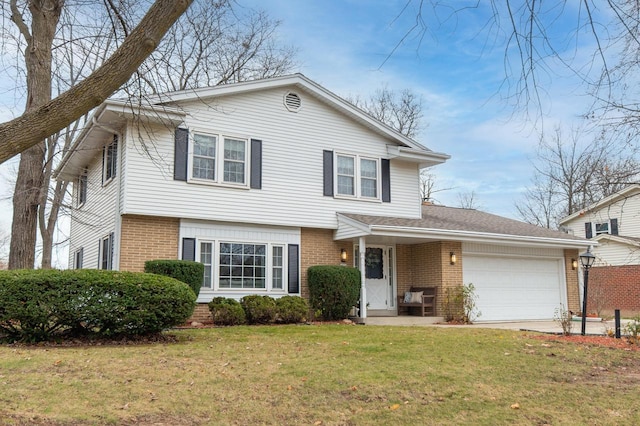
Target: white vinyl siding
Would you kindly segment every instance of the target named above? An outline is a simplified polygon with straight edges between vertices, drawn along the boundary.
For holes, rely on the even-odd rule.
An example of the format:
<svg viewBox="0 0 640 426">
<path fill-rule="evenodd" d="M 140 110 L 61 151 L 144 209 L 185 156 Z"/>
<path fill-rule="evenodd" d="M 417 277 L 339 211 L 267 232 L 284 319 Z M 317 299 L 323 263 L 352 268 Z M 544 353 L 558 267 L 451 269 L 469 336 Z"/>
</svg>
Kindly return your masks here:
<svg viewBox="0 0 640 426">
<path fill-rule="evenodd" d="M 71 219 L 70 228 L 69 259 L 67 264 L 71 266 L 75 264 L 74 254 L 82 247 L 83 268 L 90 268 L 94 269 L 99 267 L 100 251 L 101 243 L 98 244 L 102 237 L 106 236 L 115 231 L 117 185 L 102 185 L 103 177 L 103 148 L 95 150 L 95 156 L 86 169 L 86 178 L 87 196 L 82 206 L 73 210 Z M 115 262 L 115 252 L 118 246 L 114 246 L 114 258 L 111 267 L 117 269 Z M 120 140 L 121 151 L 125 153 L 124 143 Z M 78 193 L 79 185 L 74 185 L 74 192 Z M 122 179 L 121 173 L 114 178 Z M 109 136 L 107 140 L 112 141 L 113 136 Z"/>
<path fill-rule="evenodd" d="M 262 140 L 262 188 L 258 190 L 231 190 L 240 184 L 199 185 L 173 180 L 174 132 L 159 125 L 148 129 L 154 143 L 153 161 L 142 152 L 128 145 L 127 175 L 123 214 L 156 215 L 196 219 L 271 225 L 336 229 L 337 225 L 336 211 L 387 216 L 420 217 L 419 174 L 417 164 L 393 159 L 390 163 L 391 203 L 363 202 L 352 197 L 324 197 L 323 192 L 323 150 L 329 150 L 340 153 L 355 153 L 367 159 L 388 158 L 387 145 L 393 143 L 311 97 L 303 97 L 304 106 L 295 115 L 286 110 L 282 101 L 285 90 L 268 90 L 216 99 L 215 108 L 201 101 L 181 105 L 189 114 L 184 125 L 190 129 L 190 156 L 194 133 L 205 133 L 235 139 L 234 134 L 248 141 L 252 138 Z M 248 153 L 244 171 L 251 170 Z M 377 198 L 381 196 L 379 179 Z"/>
</svg>

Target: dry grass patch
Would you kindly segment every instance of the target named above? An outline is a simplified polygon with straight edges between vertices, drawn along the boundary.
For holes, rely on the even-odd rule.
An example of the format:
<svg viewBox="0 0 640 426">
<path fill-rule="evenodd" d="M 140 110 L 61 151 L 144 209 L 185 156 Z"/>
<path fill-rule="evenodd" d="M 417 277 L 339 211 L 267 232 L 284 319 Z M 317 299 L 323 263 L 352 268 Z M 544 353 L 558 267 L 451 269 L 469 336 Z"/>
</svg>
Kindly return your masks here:
<svg viewBox="0 0 640 426">
<path fill-rule="evenodd" d="M 458 329 L 332 325 L 238 327 L 176 331 L 178 343 L 128 346 L 66 348 L 0 346 L 0 417 L 5 424 L 319 424 L 328 425 L 401 424 L 640 424 L 636 390 L 640 384 L 640 352 L 534 339 L 527 333 L 470 328 Z"/>
</svg>

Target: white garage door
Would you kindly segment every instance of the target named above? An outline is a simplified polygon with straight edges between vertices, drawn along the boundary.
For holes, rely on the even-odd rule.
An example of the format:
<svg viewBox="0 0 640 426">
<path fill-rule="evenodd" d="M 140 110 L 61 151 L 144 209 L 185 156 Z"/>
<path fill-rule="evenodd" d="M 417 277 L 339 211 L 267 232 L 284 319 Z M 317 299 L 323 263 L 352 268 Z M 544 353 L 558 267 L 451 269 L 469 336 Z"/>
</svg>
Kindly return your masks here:
<svg viewBox="0 0 640 426">
<path fill-rule="evenodd" d="M 515 258 L 466 254 L 463 259 L 463 279 L 465 284 L 471 283 L 476 287 L 477 305 L 481 315 L 477 320 L 482 321 L 552 319 L 556 308 L 562 304 L 566 306 L 565 293 L 563 282 L 562 261 L 557 259 Z"/>
</svg>

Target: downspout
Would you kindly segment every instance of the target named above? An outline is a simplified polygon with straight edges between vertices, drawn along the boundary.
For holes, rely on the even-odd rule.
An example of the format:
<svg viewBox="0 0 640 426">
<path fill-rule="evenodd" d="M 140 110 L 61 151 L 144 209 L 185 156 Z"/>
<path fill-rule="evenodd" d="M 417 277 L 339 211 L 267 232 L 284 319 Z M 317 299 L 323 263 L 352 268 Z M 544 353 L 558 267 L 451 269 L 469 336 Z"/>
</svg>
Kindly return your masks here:
<svg viewBox="0 0 640 426">
<path fill-rule="evenodd" d="M 120 208 L 121 192 L 123 175 L 122 160 L 123 155 L 122 155 L 124 143 L 122 139 L 122 133 L 117 130 L 99 123 L 94 115 L 92 118 L 92 124 L 97 127 L 101 128 L 113 134 L 117 135 L 118 139 L 118 148 L 116 153 L 117 157 L 116 186 L 116 194 L 114 212 L 114 221 L 115 227 L 114 232 L 113 251 L 114 257 L 112 261 L 112 270 L 119 270 L 120 250 L 121 221 Z"/>
<path fill-rule="evenodd" d="M 366 274 L 365 265 L 365 256 L 366 250 L 365 241 L 365 237 L 359 237 L 359 266 L 361 277 L 360 305 L 360 318 L 366 318 L 367 316 L 366 286 L 365 285 Z"/>
</svg>

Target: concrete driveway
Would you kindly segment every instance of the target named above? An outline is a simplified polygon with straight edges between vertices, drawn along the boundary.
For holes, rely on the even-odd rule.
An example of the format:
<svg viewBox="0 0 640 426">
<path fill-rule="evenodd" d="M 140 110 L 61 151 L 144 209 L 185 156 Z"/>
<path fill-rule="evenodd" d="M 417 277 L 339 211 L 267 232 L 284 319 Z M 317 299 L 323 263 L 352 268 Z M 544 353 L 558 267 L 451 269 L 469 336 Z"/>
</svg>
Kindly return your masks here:
<svg viewBox="0 0 640 426">
<path fill-rule="evenodd" d="M 395 317 L 368 317 L 365 321 L 366 325 L 409 326 L 455 327 L 487 328 L 537 332 L 562 334 L 562 327 L 556 322 L 552 320 L 525 321 L 503 322 L 483 322 L 479 321 L 470 325 L 451 325 L 444 323 L 443 318 L 435 317 L 399 316 Z M 607 330 L 614 330 L 615 325 L 613 320 L 608 321 L 587 321 L 586 326 L 586 334 L 603 335 L 607 333 Z M 572 321 L 572 334 L 579 334 L 581 331 L 581 321 Z M 624 335 L 624 327 L 629 320 L 621 320 L 621 331 Z"/>
</svg>

